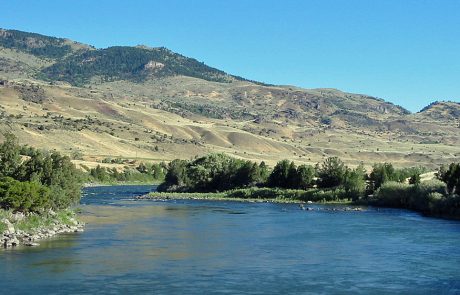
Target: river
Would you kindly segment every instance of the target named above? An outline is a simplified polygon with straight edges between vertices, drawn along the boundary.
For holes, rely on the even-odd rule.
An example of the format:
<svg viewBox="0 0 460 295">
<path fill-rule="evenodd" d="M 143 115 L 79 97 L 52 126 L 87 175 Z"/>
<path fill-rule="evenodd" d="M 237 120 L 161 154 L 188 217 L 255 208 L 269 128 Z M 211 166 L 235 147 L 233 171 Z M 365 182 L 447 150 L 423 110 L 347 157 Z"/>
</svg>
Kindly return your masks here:
<svg viewBox="0 0 460 295">
<path fill-rule="evenodd" d="M 0 250 L 0 294 L 130 294 L 134 293 L 177 294 L 424 294 L 460 294 L 460 222 L 424 217 L 411 211 L 391 209 L 371 209 L 361 212 L 333 211 L 324 210 L 328 206 L 314 205 L 316 211 L 303 211 L 295 204 L 249 203 L 214 201 L 175 200 L 166 201 L 134 200 L 134 196 L 144 194 L 156 188 L 147 186 L 86 187 L 80 206 L 83 221 L 88 222 L 84 233 L 66 234 L 40 243 L 40 247 Z"/>
</svg>

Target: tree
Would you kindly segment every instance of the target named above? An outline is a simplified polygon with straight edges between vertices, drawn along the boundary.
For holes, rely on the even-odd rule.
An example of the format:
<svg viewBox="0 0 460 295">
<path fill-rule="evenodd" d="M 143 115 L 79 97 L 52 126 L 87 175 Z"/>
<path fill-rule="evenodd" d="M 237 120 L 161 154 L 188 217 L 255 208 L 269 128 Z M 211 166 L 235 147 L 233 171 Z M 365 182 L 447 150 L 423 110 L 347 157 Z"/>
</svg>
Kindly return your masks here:
<svg viewBox="0 0 460 295">
<path fill-rule="evenodd" d="M 274 187 L 286 187 L 288 183 L 289 172 L 289 168 L 291 163 L 287 160 L 282 160 L 277 163 L 274 168 L 269 177 L 268 184 L 269 186 Z"/>
<path fill-rule="evenodd" d="M 141 173 L 147 173 L 147 169 L 148 170 L 146 165 L 142 162 L 136 167 L 136 170 L 140 172 Z"/>
<path fill-rule="evenodd" d="M 392 164 L 388 163 L 379 164 L 375 164 L 373 165 L 373 169 L 369 176 L 369 180 L 371 181 L 373 190 L 375 190 L 379 188 L 382 184 L 388 181 L 396 181 L 399 179 Z"/>
<path fill-rule="evenodd" d="M 240 167 L 236 167 L 233 169 L 235 169 L 234 173 L 235 173 L 233 182 L 236 187 L 248 186 L 252 186 L 258 183 L 260 180 L 259 166 L 257 164 L 250 161 L 246 161 L 241 165 L 237 165 Z M 231 170 L 229 174 L 230 178 L 233 173 Z"/>
<path fill-rule="evenodd" d="M 108 181 L 110 177 L 106 169 L 104 168 L 99 165 L 95 168 L 92 168 L 90 171 L 90 175 L 95 179 L 101 182 L 103 182 Z"/>
<path fill-rule="evenodd" d="M 164 179 L 165 176 L 163 168 L 161 165 L 162 164 L 153 164 L 151 168 L 152 170 L 152 174 L 155 180 L 160 180 Z"/>
<path fill-rule="evenodd" d="M 11 133 L 3 134 L 5 138 L 4 142 L 0 146 L 0 176 L 7 176 L 11 177 L 15 174 L 21 163 L 20 149 L 21 149 L 19 145 L 16 137 Z"/>
<path fill-rule="evenodd" d="M 175 159 L 177 160 L 174 160 L 169 164 L 167 173 L 165 177 L 165 181 L 168 185 L 172 185 L 183 186 L 187 183 L 187 175 L 186 171 L 187 161 L 183 160 Z"/>
<path fill-rule="evenodd" d="M 366 178 L 367 174 L 362 164 L 360 164 L 357 168 L 353 169 L 347 169 L 344 180 L 343 186 L 347 194 L 354 200 L 358 199 L 364 195 L 366 188 Z"/>
<path fill-rule="evenodd" d="M 442 165 L 437 174 L 437 177 L 446 184 L 447 188 L 447 192 L 450 194 L 460 193 L 460 163 L 451 163 L 448 168 Z"/>
<path fill-rule="evenodd" d="M 35 151 L 18 169 L 16 175 L 16 179 L 23 181 L 34 181 L 50 188 L 52 194 L 51 198 L 54 208 L 64 208 L 78 202 L 80 198 L 81 192 L 82 173 L 78 170 L 68 157 L 55 152 L 50 153 L 46 152 Z M 92 176 L 102 181 L 106 180 L 108 175 L 105 169 L 99 166 L 90 172 Z"/>
<path fill-rule="evenodd" d="M 286 188 L 290 188 L 294 189 L 298 187 L 298 179 L 297 168 L 294 162 L 293 161 L 289 164 L 287 180 L 284 186 L 282 187 Z"/>
<path fill-rule="evenodd" d="M 259 183 L 266 183 L 270 174 L 270 172 L 265 162 L 263 160 L 259 165 L 259 170 L 258 168 L 259 174 Z"/>
<path fill-rule="evenodd" d="M 306 189 L 312 187 L 314 182 L 315 172 L 315 168 L 309 165 L 299 165 L 297 169 L 297 176 L 296 183 L 297 181 L 297 186 L 296 188 L 302 189 Z"/>
<path fill-rule="evenodd" d="M 325 160 L 321 165 L 317 165 L 318 187 L 323 188 L 330 188 L 338 186 L 342 184 L 345 178 L 346 168 L 345 164 L 337 157 L 330 157 Z"/>
</svg>

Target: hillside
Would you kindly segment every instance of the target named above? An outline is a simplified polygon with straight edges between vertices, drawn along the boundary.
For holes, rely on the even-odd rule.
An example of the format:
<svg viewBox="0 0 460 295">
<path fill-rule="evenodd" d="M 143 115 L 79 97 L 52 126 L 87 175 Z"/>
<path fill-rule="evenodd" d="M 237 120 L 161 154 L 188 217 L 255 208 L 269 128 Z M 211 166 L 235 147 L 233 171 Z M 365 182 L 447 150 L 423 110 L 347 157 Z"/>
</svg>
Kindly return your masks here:
<svg viewBox="0 0 460 295">
<path fill-rule="evenodd" d="M 423 117 L 430 118 L 435 120 L 444 121 L 452 121 L 460 123 L 460 103 L 456 102 L 444 101 L 436 101 L 421 110 L 418 114 Z"/>
<path fill-rule="evenodd" d="M 243 158 L 267 161 L 271 164 L 284 157 L 307 163 L 314 163 L 330 156 L 339 156 L 352 165 L 364 161 L 367 165 L 380 161 L 391 161 L 400 166 L 421 165 L 432 167 L 452 161 L 460 156 L 458 118 L 458 103 L 437 103 L 415 114 L 381 99 L 366 95 L 347 93 L 332 89 L 304 89 L 291 86 L 276 86 L 253 82 L 224 72 L 164 48 L 132 47 L 118 46 L 100 49 L 69 40 L 16 31 L 0 30 L 0 129 L 12 131 L 19 136 L 21 142 L 40 147 L 54 148 L 70 155 L 87 166 L 107 158 L 124 158 L 134 160 L 157 161 L 191 157 L 213 151 L 221 151 Z"/>
<path fill-rule="evenodd" d="M 144 81 L 150 77 L 164 77 L 181 75 L 203 79 L 208 81 L 227 82 L 237 79 L 241 80 L 241 78 L 231 76 L 222 71 L 212 68 L 201 63 L 194 59 L 188 58 L 173 52 L 165 48 L 123 47 L 116 46 L 104 49 L 92 50 L 85 50 L 67 57 L 42 70 L 39 77 L 49 81 L 54 81 L 58 80 L 68 82 L 73 85 L 80 86 L 88 83 L 93 79 L 97 81 L 105 81 L 128 80 L 136 82 Z"/>
</svg>

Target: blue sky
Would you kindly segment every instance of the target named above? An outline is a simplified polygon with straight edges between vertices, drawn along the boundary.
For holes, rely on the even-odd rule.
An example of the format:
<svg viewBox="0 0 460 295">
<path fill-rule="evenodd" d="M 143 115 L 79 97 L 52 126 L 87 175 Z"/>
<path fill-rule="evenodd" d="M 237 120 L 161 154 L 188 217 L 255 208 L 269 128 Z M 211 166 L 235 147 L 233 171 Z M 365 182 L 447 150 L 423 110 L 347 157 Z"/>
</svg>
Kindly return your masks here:
<svg viewBox="0 0 460 295">
<path fill-rule="evenodd" d="M 233 74 L 268 83 L 294 85 L 308 88 L 329 87 L 351 92 L 373 95 L 403 106 L 412 111 L 417 111 L 434 100 L 449 100 L 460 101 L 460 1 L 456 0 L 298 0 L 264 0 L 204 0 L 132 1 L 100 0 L 57 1 L 17 0 L 2 4 L 0 12 L 0 27 L 34 32 L 71 39 L 99 47 L 145 44 L 151 46 L 164 46 L 187 56 L 193 57 L 207 64 Z"/>
</svg>

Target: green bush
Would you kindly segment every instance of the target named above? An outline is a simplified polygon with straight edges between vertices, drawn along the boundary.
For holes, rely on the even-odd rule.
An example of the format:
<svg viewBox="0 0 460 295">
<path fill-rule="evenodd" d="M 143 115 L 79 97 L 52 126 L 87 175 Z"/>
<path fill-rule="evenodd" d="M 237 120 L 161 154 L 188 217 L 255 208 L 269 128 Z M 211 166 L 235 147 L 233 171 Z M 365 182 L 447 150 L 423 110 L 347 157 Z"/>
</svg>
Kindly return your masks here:
<svg viewBox="0 0 460 295">
<path fill-rule="evenodd" d="M 423 182 L 417 185 L 413 185 L 394 182 L 388 182 L 383 184 L 376 192 L 374 196 L 370 201 L 370 204 L 380 206 L 402 208 L 418 211 L 431 216 L 439 216 L 460 219 L 460 196 L 456 195 L 446 195 L 446 184 L 437 180 L 431 180 L 433 181 Z"/>
<path fill-rule="evenodd" d="M 48 188 L 36 182 L 21 182 L 8 177 L 0 179 L 0 207 L 9 210 L 27 212 L 39 212 L 51 207 L 51 190 Z"/>
<path fill-rule="evenodd" d="M 6 134 L 4 142 L 0 146 L 0 170 L 1 184 L 0 199 L 1 197 L 0 207 L 10 209 L 17 211 L 38 211 L 49 208 L 56 209 L 66 208 L 79 201 L 81 193 L 82 174 L 74 165 L 68 157 L 63 156 L 56 152 L 49 152 L 39 151 L 29 147 L 19 145 L 16 138 L 11 134 Z M 21 163 L 21 152 L 26 152 L 29 158 Z"/>
</svg>

